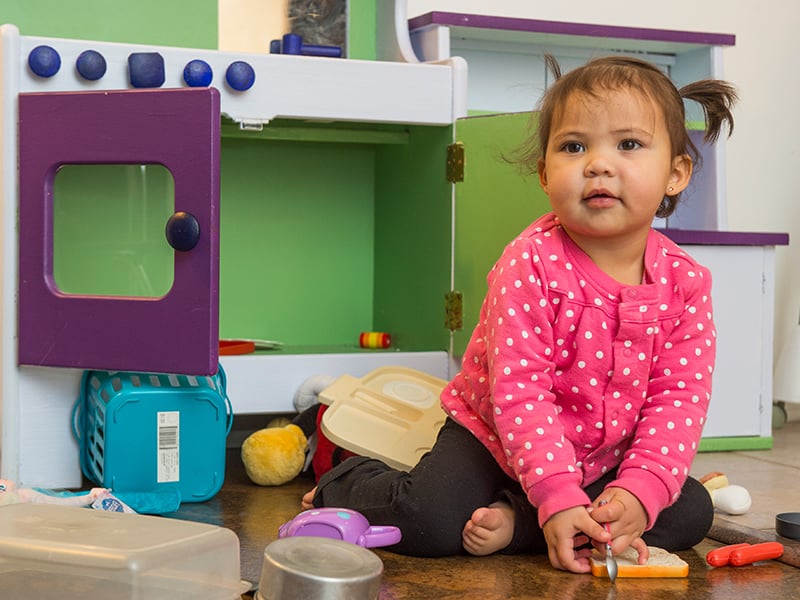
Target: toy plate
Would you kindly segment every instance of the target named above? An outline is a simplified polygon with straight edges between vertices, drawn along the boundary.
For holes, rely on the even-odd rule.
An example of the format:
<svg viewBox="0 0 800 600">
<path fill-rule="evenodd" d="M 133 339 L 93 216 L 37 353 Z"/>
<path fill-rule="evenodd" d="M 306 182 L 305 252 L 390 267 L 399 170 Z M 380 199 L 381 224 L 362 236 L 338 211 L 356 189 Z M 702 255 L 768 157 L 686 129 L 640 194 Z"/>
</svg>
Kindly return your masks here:
<svg viewBox="0 0 800 600">
<path fill-rule="evenodd" d="M 347 375 L 340 377 L 319 394 L 320 402 L 329 406 L 322 415 L 321 430 L 331 441 L 345 449 L 363 456 L 380 459 L 396 469 L 410 470 L 433 445 L 439 430 L 445 422 L 446 416 L 439 403 L 439 396 L 447 382 L 443 380 L 412 369 L 401 367 L 384 367 L 372 371 L 360 379 Z"/>
</svg>

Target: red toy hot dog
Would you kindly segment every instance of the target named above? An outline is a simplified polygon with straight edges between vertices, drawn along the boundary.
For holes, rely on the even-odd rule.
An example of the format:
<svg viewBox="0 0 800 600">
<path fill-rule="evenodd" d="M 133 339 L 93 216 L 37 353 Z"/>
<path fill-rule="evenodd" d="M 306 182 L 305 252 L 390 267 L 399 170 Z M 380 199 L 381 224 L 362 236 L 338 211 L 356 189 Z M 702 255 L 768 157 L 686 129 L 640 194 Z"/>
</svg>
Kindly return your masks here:
<svg viewBox="0 0 800 600">
<path fill-rule="evenodd" d="M 737 566 L 747 565 L 758 561 L 774 559 L 779 557 L 784 553 L 784 548 L 782 544 L 777 542 L 764 542 L 744 548 L 733 550 L 730 555 L 730 564 Z"/>
<path fill-rule="evenodd" d="M 784 551 L 783 545 L 777 542 L 765 542 L 753 545 L 745 543 L 724 546 L 711 551 L 706 556 L 706 560 L 708 564 L 714 567 L 718 567 L 728 565 L 741 566 L 764 560 L 768 560 L 780 557 Z"/>
<path fill-rule="evenodd" d="M 740 543 L 742 544 L 737 544 L 725 546 L 712 550 L 706 555 L 706 560 L 708 564 L 714 567 L 727 566 L 730 562 L 730 556 L 733 551 L 745 548 L 751 545 L 747 543 Z"/>
</svg>

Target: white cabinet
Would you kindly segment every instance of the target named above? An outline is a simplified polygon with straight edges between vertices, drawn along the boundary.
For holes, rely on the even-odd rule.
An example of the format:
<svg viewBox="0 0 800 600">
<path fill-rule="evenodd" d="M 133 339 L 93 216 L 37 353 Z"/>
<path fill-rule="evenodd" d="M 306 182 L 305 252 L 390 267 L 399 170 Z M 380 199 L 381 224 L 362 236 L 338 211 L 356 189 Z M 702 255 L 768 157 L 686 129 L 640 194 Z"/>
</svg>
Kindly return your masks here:
<svg viewBox="0 0 800 600">
<path fill-rule="evenodd" d="M 722 232 L 670 231 L 666 233 L 697 260 L 711 270 L 715 320 L 717 332 L 717 360 L 713 380 L 712 399 L 701 445 L 702 450 L 758 449 L 772 447 L 772 392 L 774 281 L 774 246 L 788 244 L 788 235 L 782 234 Z"/>
</svg>

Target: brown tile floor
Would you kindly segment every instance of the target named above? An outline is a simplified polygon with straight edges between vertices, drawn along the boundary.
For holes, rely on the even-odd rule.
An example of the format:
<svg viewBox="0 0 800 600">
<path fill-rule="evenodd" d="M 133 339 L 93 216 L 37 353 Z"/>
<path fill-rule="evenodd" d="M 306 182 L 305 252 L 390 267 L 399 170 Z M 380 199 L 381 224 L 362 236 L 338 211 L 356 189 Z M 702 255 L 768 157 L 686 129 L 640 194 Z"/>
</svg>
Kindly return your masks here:
<svg viewBox="0 0 800 600">
<path fill-rule="evenodd" d="M 731 482 L 748 487 L 754 503 L 748 514 L 736 517 L 719 515 L 710 535 L 718 539 L 708 539 L 690 551 L 679 553 L 690 565 L 690 577 L 683 579 L 619 579 L 613 587 L 607 580 L 557 571 L 551 568 L 545 557 L 527 556 L 456 557 L 441 559 L 421 559 L 405 557 L 381 550 L 375 551 L 385 564 L 381 600 L 470 600 L 515 600 L 533 598 L 558 598 L 564 600 L 667 598 L 671 599 L 800 598 L 800 569 L 778 561 L 771 561 L 743 567 L 710 568 L 704 563 L 705 554 L 714 547 L 746 539 L 774 539 L 774 515 L 779 512 L 800 510 L 800 422 L 791 421 L 775 432 L 774 448 L 767 451 L 711 453 L 698 455 L 693 473 L 699 476 L 711 471 L 725 471 Z M 278 488 L 260 488 L 248 482 L 236 452 L 231 451 L 226 481 L 220 493 L 209 502 L 195 505 L 185 504 L 176 516 L 225 526 L 237 532 L 241 543 L 242 578 L 258 582 L 264 547 L 276 538 L 279 525 L 297 514 L 301 494 L 311 485 L 311 480 L 303 477 Z M 788 549 L 794 557 L 800 556 L 799 544 Z"/>
</svg>

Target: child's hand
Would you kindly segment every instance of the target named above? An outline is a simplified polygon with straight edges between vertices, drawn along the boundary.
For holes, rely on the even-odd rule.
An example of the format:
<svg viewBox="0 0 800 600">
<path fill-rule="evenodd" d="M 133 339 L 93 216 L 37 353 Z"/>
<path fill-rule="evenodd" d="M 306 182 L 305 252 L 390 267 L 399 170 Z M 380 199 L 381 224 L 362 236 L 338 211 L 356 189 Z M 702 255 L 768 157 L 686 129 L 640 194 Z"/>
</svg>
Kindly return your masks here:
<svg viewBox="0 0 800 600">
<path fill-rule="evenodd" d="M 591 568 L 589 558 L 592 553 L 592 549 L 586 545 L 592 540 L 600 541 L 604 544 L 611 538 L 601 524 L 593 519 L 588 510 L 584 506 L 579 506 L 556 513 L 543 525 L 543 531 L 548 547 L 548 553 L 551 564 L 557 569 L 566 570 L 577 573 L 583 573 L 590 572 Z"/>
<path fill-rule="evenodd" d="M 596 500 L 589 510 L 591 517 L 600 524 L 609 523 L 612 539 L 612 551 L 615 555 L 620 553 L 630 546 L 637 550 L 639 564 L 645 564 L 650 556 L 646 545 L 641 537 L 646 529 L 647 521 L 647 514 L 640 502 L 633 494 L 621 488 L 608 487 Z M 595 538 L 594 543 L 599 550 L 604 551 L 605 542 Z"/>
</svg>

